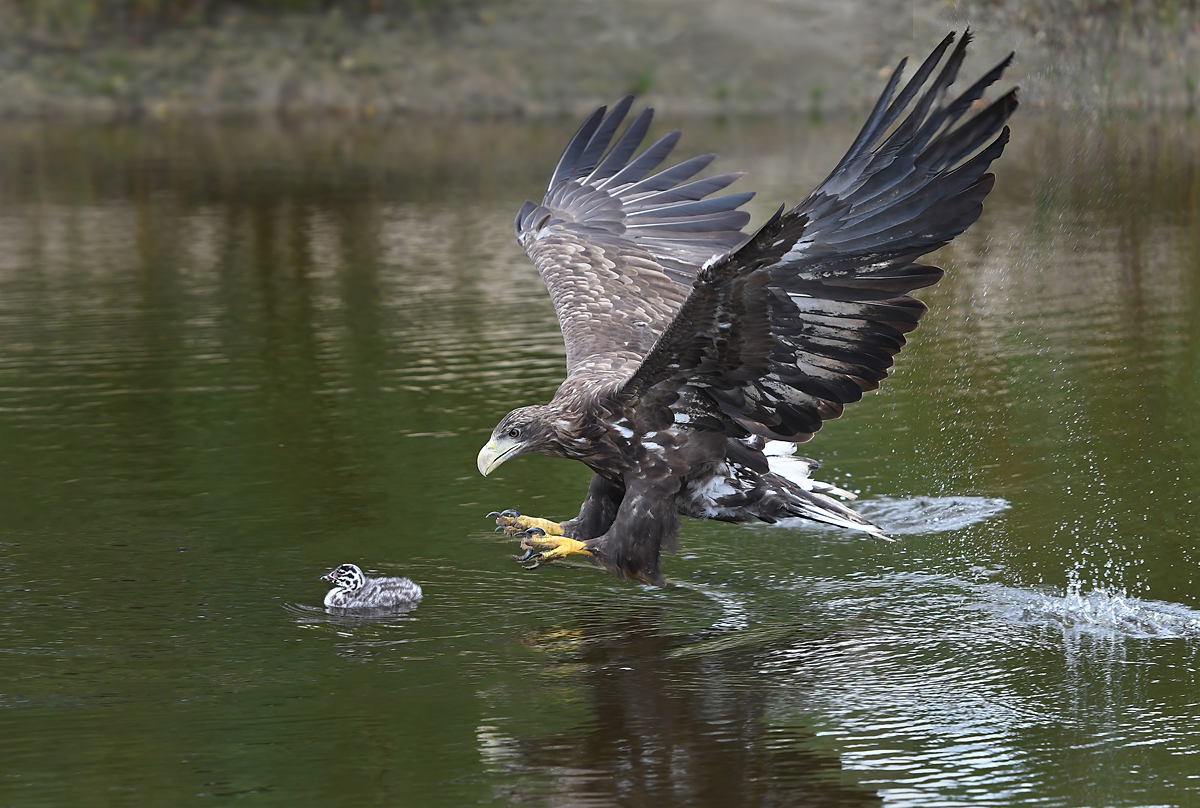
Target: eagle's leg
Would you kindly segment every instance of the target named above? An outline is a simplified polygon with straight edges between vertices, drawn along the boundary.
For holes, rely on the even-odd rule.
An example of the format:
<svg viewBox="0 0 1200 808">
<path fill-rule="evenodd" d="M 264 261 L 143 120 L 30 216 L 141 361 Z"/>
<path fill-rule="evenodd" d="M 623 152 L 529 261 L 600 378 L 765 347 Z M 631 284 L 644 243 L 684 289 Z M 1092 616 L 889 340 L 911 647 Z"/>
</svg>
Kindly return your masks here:
<svg viewBox="0 0 1200 808">
<path fill-rule="evenodd" d="M 674 501 L 680 487 L 680 479 L 672 474 L 664 466 L 654 467 L 644 463 L 634 479 L 627 478 L 628 490 L 612 524 L 605 534 L 587 542 L 587 549 L 615 574 L 657 585 L 663 582 L 659 567 L 660 551 L 663 545 L 672 550 L 680 528 L 679 515 Z"/>
<path fill-rule="evenodd" d="M 588 540 L 602 535 L 608 531 L 615 519 L 625 494 L 625 489 L 597 474 L 594 474 L 586 497 L 582 505 L 578 516 L 563 523 L 563 534 L 579 540 Z"/>
<path fill-rule="evenodd" d="M 497 526 L 496 532 L 503 532 L 507 535 L 517 535 L 536 528 L 548 535 L 555 536 L 563 535 L 564 529 L 560 523 L 541 518 L 525 516 L 511 509 L 500 512 L 493 512 L 489 514 L 489 518 L 495 518 Z"/>
<path fill-rule="evenodd" d="M 592 553 L 584 542 L 562 536 L 551 536 L 534 526 L 525 532 L 521 544 L 526 554 L 513 559 L 522 562 L 533 562 L 525 567 L 533 570 L 547 561 L 572 555 L 581 555 L 592 556 Z"/>
</svg>

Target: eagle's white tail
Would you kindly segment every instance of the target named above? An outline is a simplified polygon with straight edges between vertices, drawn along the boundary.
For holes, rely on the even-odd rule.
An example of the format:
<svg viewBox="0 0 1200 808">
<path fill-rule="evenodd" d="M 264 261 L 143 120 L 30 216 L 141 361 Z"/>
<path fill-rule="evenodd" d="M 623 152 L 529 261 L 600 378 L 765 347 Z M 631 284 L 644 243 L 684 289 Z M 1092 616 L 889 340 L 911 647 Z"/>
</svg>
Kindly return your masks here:
<svg viewBox="0 0 1200 808">
<path fill-rule="evenodd" d="M 819 467 L 819 463 L 811 458 L 795 456 L 797 444 L 781 441 L 767 441 L 763 451 L 767 459 L 770 471 L 792 482 L 807 491 L 814 491 L 825 494 L 831 494 L 851 501 L 857 498 L 856 494 L 829 483 L 813 479 L 810 475 Z"/>
<path fill-rule="evenodd" d="M 782 441 L 768 441 L 763 449 L 771 472 L 799 489 L 793 492 L 790 508 L 796 515 L 833 525 L 865 532 L 877 538 L 892 541 L 881 528 L 873 524 L 856 512 L 829 496 L 831 494 L 850 500 L 856 499 L 856 494 L 831 484 L 814 479 L 810 476 L 820 465 L 810 458 L 795 456 L 796 444 Z"/>
</svg>

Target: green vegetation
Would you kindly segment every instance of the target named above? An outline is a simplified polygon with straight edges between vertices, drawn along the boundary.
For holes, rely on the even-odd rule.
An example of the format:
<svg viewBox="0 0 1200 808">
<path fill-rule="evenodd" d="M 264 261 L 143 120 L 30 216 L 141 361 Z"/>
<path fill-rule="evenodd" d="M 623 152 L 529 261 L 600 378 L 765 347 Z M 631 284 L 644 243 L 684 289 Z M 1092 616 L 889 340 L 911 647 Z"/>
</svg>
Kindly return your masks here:
<svg viewBox="0 0 1200 808">
<path fill-rule="evenodd" d="M 633 95 L 642 95 L 648 92 L 654 83 L 654 69 L 652 65 L 646 63 L 634 77 L 631 84 L 630 91 Z"/>
</svg>

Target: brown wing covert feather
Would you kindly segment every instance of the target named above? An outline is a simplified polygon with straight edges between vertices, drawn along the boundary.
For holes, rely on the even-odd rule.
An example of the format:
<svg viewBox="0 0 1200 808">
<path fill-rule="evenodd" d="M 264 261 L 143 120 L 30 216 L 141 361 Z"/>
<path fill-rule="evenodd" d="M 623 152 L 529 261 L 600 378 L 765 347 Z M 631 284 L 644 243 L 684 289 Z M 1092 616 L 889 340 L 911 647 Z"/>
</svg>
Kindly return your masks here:
<svg viewBox="0 0 1200 808">
<path fill-rule="evenodd" d="M 537 268 L 550 292 L 566 342 L 568 372 L 612 370 L 628 375 L 635 369 L 684 302 L 701 264 L 744 243 L 743 228 L 750 215 L 737 209 L 753 196 L 748 193 L 706 198 L 737 180 L 742 174 L 727 174 L 691 181 L 715 156 L 696 157 L 654 174 L 679 140 L 679 132 L 669 132 L 634 157 L 649 128 L 654 110 L 642 111 L 613 144 L 613 137 L 629 110 L 633 98 L 627 96 L 609 112 L 601 107 L 579 128 L 559 160 L 541 206 L 527 201 L 515 219 L 516 236 Z"/>
</svg>

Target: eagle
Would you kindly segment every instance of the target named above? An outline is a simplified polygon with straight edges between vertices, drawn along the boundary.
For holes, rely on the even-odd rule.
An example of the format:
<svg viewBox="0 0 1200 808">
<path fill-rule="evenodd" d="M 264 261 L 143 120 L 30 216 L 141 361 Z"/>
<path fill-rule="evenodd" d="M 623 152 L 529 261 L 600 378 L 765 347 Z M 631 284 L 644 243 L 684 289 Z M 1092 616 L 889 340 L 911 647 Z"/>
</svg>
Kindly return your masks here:
<svg viewBox="0 0 1200 808">
<path fill-rule="evenodd" d="M 794 455 L 795 448 L 882 381 L 928 307 L 908 293 L 939 281 L 944 271 L 917 260 L 945 245 L 976 221 L 996 176 L 986 171 L 1009 141 L 1007 121 L 1018 106 L 1016 87 L 986 106 L 980 99 L 1014 58 L 1012 53 L 957 96 L 949 95 L 972 37 L 967 30 L 953 49 L 955 33 L 949 34 L 899 89 L 907 61 L 900 61 L 857 137 L 826 179 L 797 206 L 779 210 L 753 234 L 743 232 L 750 215 L 741 209 L 753 193 L 714 195 L 744 175 L 735 172 L 694 179 L 716 156 L 708 153 L 657 171 L 681 136 L 673 130 L 639 153 L 654 112 L 646 108 L 615 138 L 631 107 L 632 96 L 595 111 L 571 138 L 555 167 L 542 203 L 525 202 L 515 220 L 516 236 L 549 290 L 565 342 L 567 375 L 550 402 L 517 408 L 503 417 L 478 455 L 478 470 L 486 476 L 507 460 L 529 453 L 579 460 L 594 472 L 578 516 L 561 523 L 508 510 L 492 514 L 499 530 L 520 538 L 527 567 L 574 555 L 587 556 L 619 576 L 661 584 L 660 553 L 674 548 L 683 516 L 737 522 L 806 518 L 887 538 L 885 532 L 839 501 L 853 495 L 811 477 L 817 463 Z"/>
</svg>

